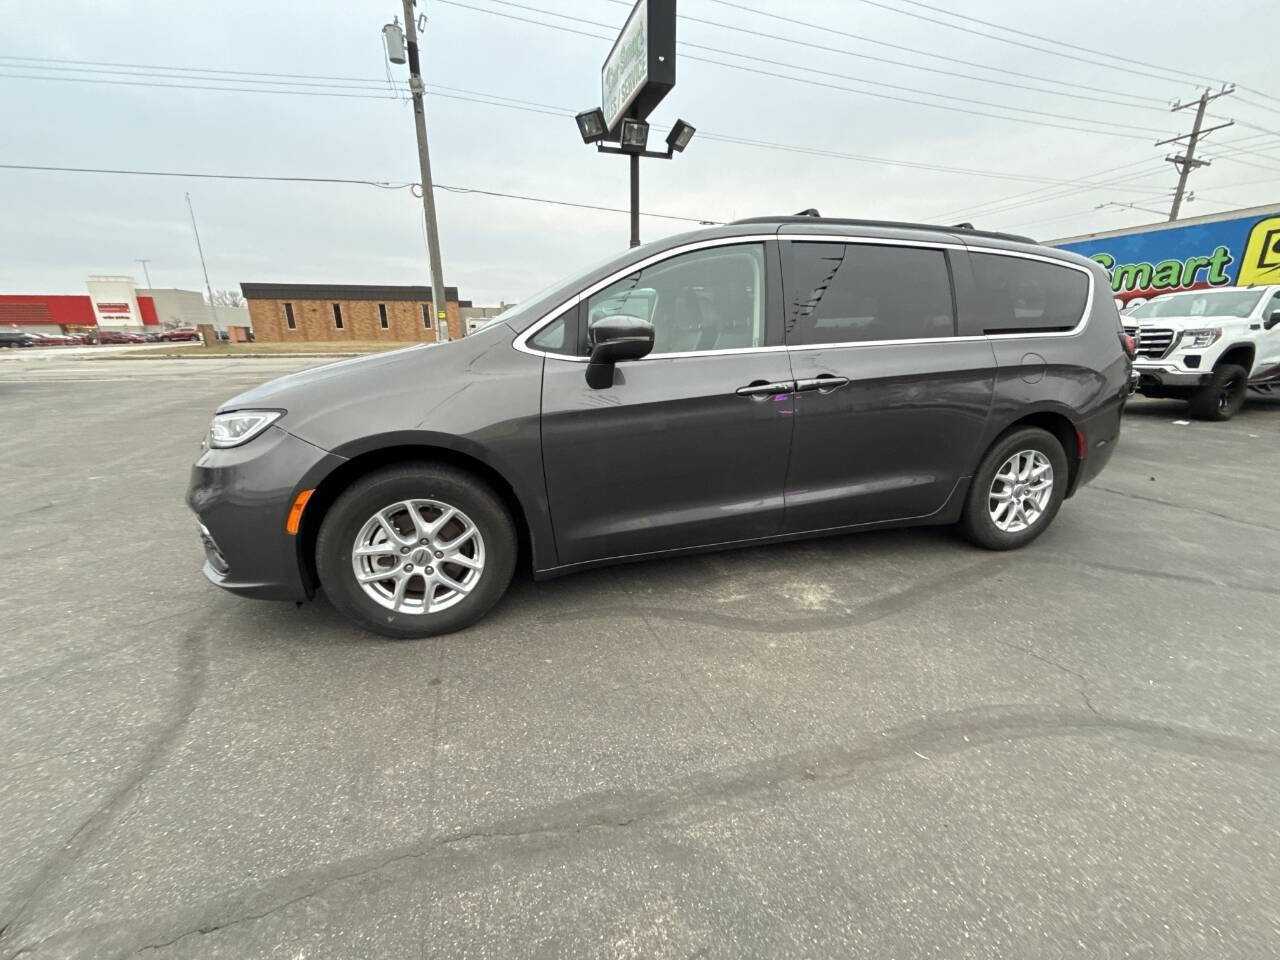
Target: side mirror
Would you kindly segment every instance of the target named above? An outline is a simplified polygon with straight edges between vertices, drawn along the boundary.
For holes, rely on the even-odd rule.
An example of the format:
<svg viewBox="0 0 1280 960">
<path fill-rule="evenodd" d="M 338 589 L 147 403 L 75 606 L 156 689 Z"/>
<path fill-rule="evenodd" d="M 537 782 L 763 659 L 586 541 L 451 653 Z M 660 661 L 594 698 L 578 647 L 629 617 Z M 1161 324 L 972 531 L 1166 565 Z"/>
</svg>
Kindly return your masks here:
<svg viewBox="0 0 1280 960">
<path fill-rule="evenodd" d="M 608 388 L 613 384 L 614 365 L 618 362 L 640 359 L 652 350 L 654 343 L 654 329 L 650 322 L 641 318 L 618 313 L 602 319 L 592 326 L 591 331 L 595 342 L 586 373 L 586 381 L 592 389 Z"/>
<path fill-rule="evenodd" d="M 1269 330 L 1280 324 L 1280 310 L 1274 310 L 1269 317 L 1264 323 L 1264 329 Z"/>
</svg>

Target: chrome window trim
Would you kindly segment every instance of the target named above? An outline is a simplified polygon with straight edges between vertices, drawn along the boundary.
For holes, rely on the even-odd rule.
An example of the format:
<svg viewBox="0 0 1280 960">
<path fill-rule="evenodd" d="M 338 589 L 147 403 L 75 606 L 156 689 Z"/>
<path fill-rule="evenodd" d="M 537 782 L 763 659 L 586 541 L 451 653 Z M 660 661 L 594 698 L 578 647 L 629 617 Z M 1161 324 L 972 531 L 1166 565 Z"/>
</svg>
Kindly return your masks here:
<svg viewBox="0 0 1280 960">
<path fill-rule="evenodd" d="M 1088 282 L 1085 308 L 1079 322 L 1071 330 L 965 336 L 852 341 L 807 345 L 783 345 L 651 354 L 638 361 L 775 352 L 798 352 L 828 349 L 988 341 L 992 340 L 1057 338 L 1078 336 L 1083 332 L 1091 318 L 1096 283 L 1093 271 L 1085 266 L 1050 256 L 996 248 L 970 246 L 957 242 L 827 234 L 776 233 L 717 238 L 689 243 L 660 252 L 613 273 L 560 303 L 537 320 L 513 340 L 514 349 L 530 355 L 567 362 L 588 363 L 590 357 L 570 356 L 536 349 L 527 343 L 566 310 L 620 279 L 661 261 L 689 252 L 712 247 L 779 240 L 915 247 L 927 249 L 958 250 L 973 254 L 992 254 L 1042 262 L 1083 273 Z"/>
<path fill-rule="evenodd" d="M 544 358 L 584 363 L 589 362 L 589 358 L 546 352 L 530 346 L 527 342 L 546 326 L 558 319 L 562 312 L 615 282 L 652 265 L 685 253 L 720 246 L 765 242 L 778 239 L 775 233 L 716 238 L 693 242 L 664 250 L 616 271 L 563 301 L 536 321 L 513 341 L 513 347 L 519 351 Z M 658 359 L 777 350 L 785 350 L 785 346 L 772 347 L 754 347 L 720 350 L 657 354 L 649 354 L 640 361 Z"/>
</svg>

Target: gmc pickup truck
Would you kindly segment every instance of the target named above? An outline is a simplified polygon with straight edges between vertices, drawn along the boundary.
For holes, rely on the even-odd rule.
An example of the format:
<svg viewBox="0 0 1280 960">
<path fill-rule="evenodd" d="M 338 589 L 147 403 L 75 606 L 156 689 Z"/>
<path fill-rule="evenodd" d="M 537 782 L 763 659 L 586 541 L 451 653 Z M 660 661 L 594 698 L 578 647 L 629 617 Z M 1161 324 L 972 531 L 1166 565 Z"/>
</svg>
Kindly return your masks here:
<svg viewBox="0 0 1280 960">
<path fill-rule="evenodd" d="M 1137 356 L 1134 363 L 1138 392 L 1147 397 L 1186 399 L 1192 417 L 1215 421 L 1229 420 L 1242 406 L 1249 390 L 1265 393 L 1280 389 L 1280 285 L 1244 288 L 1236 287 L 1196 290 L 1159 296 L 1126 313 L 1122 318 L 1126 332 L 1137 340 Z"/>
</svg>

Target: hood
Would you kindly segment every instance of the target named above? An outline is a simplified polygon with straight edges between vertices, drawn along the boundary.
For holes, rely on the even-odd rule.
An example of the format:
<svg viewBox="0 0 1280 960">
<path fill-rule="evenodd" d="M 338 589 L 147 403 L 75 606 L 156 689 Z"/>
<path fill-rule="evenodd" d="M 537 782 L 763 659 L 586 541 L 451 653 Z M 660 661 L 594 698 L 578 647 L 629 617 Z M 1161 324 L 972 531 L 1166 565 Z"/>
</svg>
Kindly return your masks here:
<svg viewBox="0 0 1280 960">
<path fill-rule="evenodd" d="M 1218 316 L 1213 315 L 1179 316 L 1137 319 L 1131 316 L 1121 318 L 1125 326 L 1144 328 L 1155 328 L 1179 330 L 1224 327 L 1232 325 L 1248 325 L 1249 319 L 1231 315 Z"/>
<path fill-rule="evenodd" d="M 276 378 L 238 394 L 219 406 L 218 413 L 240 409 L 275 408 L 289 409 L 289 400 L 306 395 L 315 390 L 322 390 L 337 381 L 353 377 L 379 376 L 380 371 L 394 377 L 394 371 L 405 363 L 414 361 L 421 351 L 442 347 L 446 344 L 416 344 L 402 349 L 340 360 Z"/>
<path fill-rule="evenodd" d="M 446 429 L 437 411 L 458 395 L 501 391 L 501 377 L 493 374 L 494 358 L 516 357 L 532 360 L 540 373 L 540 361 L 509 348 L 515 333 L 503 323 L 489 325 L 460 340 L 439 344 L 427 344 L 336 362 L 281 377 L 241 393 L 220 406 L 219 411 L 242 409 L 269 409 L 286 411 L 276 426 L 308 442 L 331 451 L 344 442 L 367 434 L 431 428 Z"/>
</svg>

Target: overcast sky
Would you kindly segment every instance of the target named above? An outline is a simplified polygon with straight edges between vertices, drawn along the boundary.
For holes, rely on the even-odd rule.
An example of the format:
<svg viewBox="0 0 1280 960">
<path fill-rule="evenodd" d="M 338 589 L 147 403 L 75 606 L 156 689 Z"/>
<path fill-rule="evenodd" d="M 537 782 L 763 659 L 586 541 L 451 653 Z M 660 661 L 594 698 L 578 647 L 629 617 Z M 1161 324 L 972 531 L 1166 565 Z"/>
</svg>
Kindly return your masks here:
<svg viewBox="0 0 1280 960">
<path fill-rule="evenodd" d="M 677 85 L 650 119 L 657 126 L 683 116 L 700 130 L 687 151 L 672 161 L 643 162 L 641 209 L 717 221 L 817 207 L 824 215 L 974 223 L 1052 238 L 1162 219 L 1142 211 L 1094 208 L 1109 200 L 1165 209 L 1177 175 L 1154 140 L 1188 131 L 1192 112 L 1169 113 L 1168 101 L 1197 95 L 1197 80 L 1137 64 L 1137 60 L 1238 83 L 1243 89 L 1210 105 L 1210 114 L 1240 121 L 1208 139 L 1201 155 L 1219 158 L 1191 178 L 1197 199 L 1183 208 L 1186 217 L 1280 200 L 1280 108 L 1276 50 L 1280 13 L 1274 0 L 1237 0 L 1214 7 L 1166 0 L 1085 0 L 1054 4 L 999 0 L 962 6 L 967 15 L 1110 53 L 1108 58 L 1057 47 L 1060 57 L 991 38 L 1045 44 L 938 13 L 910 0 L 679 0 L 680 22 L 681 53 Z M 401 10 L 399 0 L 239 0 L 181 4 L 166 0 L 0 0 L 0 163 L 412 182 L 417 169 L 411 109 L 388 88 L 380 28 Z M 0 169 L 0 293 L 83 293 L 87 274 L 143 275 L 135 258 L 148 258 L 155 286 L 204 287 L 183 193 L 191 192 L 214 288 L 250 281 L 429 284 L 419 201 L 408 191 L 353 185 L 176 179 Z M 598 105 L 600 63 L 612 37 L 630 6 L 618 0 L 418 0 L 428 17 L 424 61 L 434 174 L 440 184 L 625 208 L 627 161 L 582 145 L 571 117 L 548 114 Z M 471 194 L 437 193 L 445 279 L 478 304 L 513 301 L 627 244 L 627 216 Z M 288 87 L 309 95 L 193 89 L 146 84 L 228 85 L 214 70 L 278 73 L 349 87 Z M 696 226 L 645 216 L 640 227 L 645 240 Z M 825 156 L 713 140 L 706 133 L 847 155 Z M 544 113 L 446 98 L 460 95 L 526 101 Z M 990 83 L 879 62 L 867 56 L 987 79 Z M 806 24 L 782 22 L 742 8 L 775 11 Z M 905 11 L 949 22 L 970 33 L 905 15 Z M 207 69 L 198 80 L 162 68 Z M 70 61 L 105 61 L 134 67 L 98 67 Z M 402 91 L 404 66 L 389 68 Z"/>
</svg>

